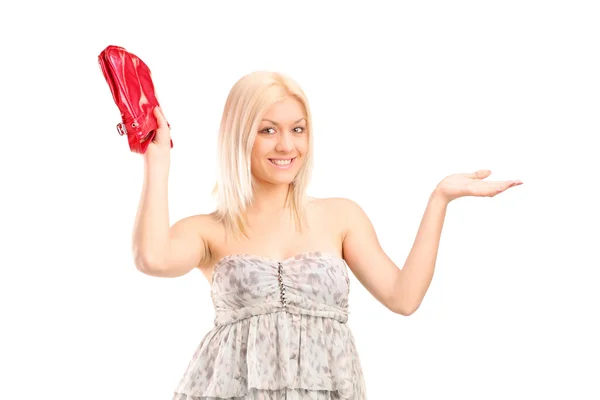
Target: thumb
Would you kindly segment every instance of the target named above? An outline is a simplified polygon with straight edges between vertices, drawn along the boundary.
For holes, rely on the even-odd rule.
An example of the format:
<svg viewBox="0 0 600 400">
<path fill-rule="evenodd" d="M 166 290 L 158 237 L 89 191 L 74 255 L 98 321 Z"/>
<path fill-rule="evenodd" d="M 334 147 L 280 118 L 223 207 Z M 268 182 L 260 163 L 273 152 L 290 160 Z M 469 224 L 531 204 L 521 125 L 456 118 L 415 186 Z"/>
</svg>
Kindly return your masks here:
<svg viewBox="0 0 600 400">
<path fill-rule="evenodd" d="M 489 170 L 477 170 L 476 172 L 472 173 L 470 177 L 474 179 L 482 179 L 486 178 L 491 175 L 491 171 Z"/>
<path fill-rule="evenodd" d="M 155 107 L 153 111 L 155 117 L 157 121 L 158 127 L 158 129 L 165 128 L 169 128 L 168 123 L 165 118 L 161 108 L 159 107 Z"/>
<path fill-rule="evenodd" d="M 170 127 L 162 111 L 159 107 L 155 107 L 153 111 L 158 126 L 156 130 L 156 134 L 153 142 L 161 146 L 168 146 L 170 139 Z"/>
</svg>

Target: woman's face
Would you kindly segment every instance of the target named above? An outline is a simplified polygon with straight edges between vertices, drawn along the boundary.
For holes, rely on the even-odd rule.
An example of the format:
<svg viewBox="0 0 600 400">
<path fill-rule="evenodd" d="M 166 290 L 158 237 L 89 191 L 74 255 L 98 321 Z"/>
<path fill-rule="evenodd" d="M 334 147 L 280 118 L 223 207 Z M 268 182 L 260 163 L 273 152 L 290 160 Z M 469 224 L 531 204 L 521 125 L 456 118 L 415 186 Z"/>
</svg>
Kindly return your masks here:
<svg viewBox="0 0 600 400">
<path fill-rule="evenodd" d="M 255 179 L 262 183 L 279 184 L 287 184 L 291 183 L 299 171 L 301 167 L 308 148 L 308 137 L 306 116 L 301 103 L 293 97 L 289 97 L 273 105 L 265 114 L 260 124 L 253 148 L 251 159 L 251 169 Z"/>
</svg>

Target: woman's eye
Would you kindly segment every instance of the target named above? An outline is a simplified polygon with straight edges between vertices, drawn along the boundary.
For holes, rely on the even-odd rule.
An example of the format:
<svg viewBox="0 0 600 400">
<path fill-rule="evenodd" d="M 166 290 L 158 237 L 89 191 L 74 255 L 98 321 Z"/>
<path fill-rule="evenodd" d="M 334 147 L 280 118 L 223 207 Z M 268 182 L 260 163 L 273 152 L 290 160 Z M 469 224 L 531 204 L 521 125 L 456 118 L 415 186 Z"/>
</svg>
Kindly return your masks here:
<svg viewBox="0 0 600 400">
<path fill-rule="evenodd" d="M 266 128 L 262 130 L 261 133 L 274 133 L 274 130 L 273 128 Z M 272 131 L 273 131 L 273 132 L 269 132 Z"/>
<path fill-rule="evenodd" d="M 294 128 L 294 130 L 296 133 L 300 133 L 304 132 L 304 128 L 302 127 L 298 127 Z"/>
</svg>

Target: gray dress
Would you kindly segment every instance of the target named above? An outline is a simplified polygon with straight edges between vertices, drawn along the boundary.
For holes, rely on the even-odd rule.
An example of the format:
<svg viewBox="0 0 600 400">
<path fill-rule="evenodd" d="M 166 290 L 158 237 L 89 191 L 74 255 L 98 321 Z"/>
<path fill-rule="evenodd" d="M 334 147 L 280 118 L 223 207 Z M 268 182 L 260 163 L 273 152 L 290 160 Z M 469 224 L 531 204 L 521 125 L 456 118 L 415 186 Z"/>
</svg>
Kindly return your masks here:
<svg viewBox="0 0 600 400">
<path fill-rule="evenodd" d="M 215 311 L 215 325 L 203 338 L 192 357 L 175 391 L 173 400 L 250 400 L 309 399 L 318 400 L 343 399 L 366 400 L 365 383 L 353 336 L 347 324 L 348 314 L 349 275 L 344 260 L 334 255 L 312 250 L 281 261 L 248 254 L 229 255 L 220 260 L 215 267 L 211 293 Z"/>
</svg>

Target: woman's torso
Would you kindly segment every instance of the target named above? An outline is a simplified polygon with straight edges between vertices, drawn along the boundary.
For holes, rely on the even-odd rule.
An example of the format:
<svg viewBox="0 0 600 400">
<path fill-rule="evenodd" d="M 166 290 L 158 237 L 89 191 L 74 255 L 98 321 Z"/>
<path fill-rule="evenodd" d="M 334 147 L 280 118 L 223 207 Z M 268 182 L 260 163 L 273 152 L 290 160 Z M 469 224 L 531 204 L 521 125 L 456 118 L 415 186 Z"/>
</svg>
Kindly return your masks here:
<svg viewBox="0 0 600 400">
<path fill-rule="evenodd" d="M 209 223 L 211 227 L 203 227 L 203 238 L 206 243 L 206 257 L 198 267 L 210 284 L 213 280 L 215 266 L 225 257 L 238 254 L 245 254 L 258 256 L 274 260 L 284 260 L 294 256 L 311 252 L 320 251 L 342 257 L 343 225 L 330 199 L 322 199 L 310 198 L 309 205 L 307 209 L 307 224 L 301 232 L 297 231 L 291 218 L 284 218 L 278 215 L 271 216 L 249 217 L 250 224 L 248 238 L 244 237 L 238 240 L 226 239 L 224 226 L 211 216 L 203 216 L 199 222 L 204 224 Z"/>
<path fill-rule="evenodd" d="M 199 268 L 211 284 L 211 294 L 215 310 L 215 326 L 203 339 L 194 354 L 176 390 L 177 399 L 200 398 L 257 398 L 262 395 L 301 398 L 366 399 L 364 379 L 353 335 L 346 323 L 348 318 L 349 277 L 345 262 L 342 258 L 342 244 L 345 228 L 342 214 L 335 205 L 335 200 L 323 199 L 311 199 L 307 215 L 308 226 L 301 232 L 296 231 L 292 222 L 275 217 L 250 218 L 251 227 L 248 239 L 226 242 L 224 228 L 214 220 L 202 228 L 208 256 Z"/>
</svg>

